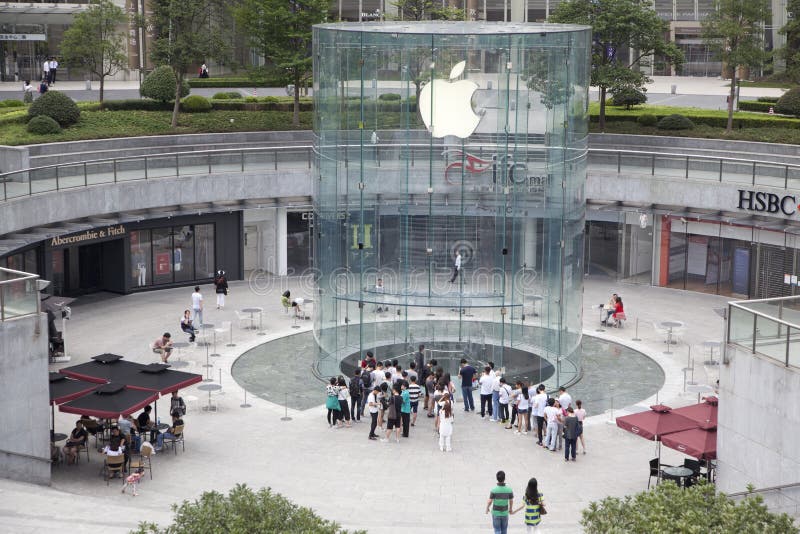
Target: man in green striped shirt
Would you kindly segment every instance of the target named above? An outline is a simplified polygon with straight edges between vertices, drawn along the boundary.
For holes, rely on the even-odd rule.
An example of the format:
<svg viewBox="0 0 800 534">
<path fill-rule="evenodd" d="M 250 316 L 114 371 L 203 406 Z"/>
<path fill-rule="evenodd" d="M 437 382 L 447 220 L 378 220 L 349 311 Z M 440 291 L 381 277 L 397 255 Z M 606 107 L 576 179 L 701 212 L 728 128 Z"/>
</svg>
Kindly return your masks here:
<svg viewBox="0 0 800 534">
<path fill-rule="evenodd" d="M 495 534 L 507 534 L 509 517 L 509 512 L 513 507 L 513 491 L 505 485 L 505 473 L 501 470 L 496 473 L 497 485 L 491 490 L 486 509 L 487 515 L 491 510 L 493 527 Z"/>
</svg>

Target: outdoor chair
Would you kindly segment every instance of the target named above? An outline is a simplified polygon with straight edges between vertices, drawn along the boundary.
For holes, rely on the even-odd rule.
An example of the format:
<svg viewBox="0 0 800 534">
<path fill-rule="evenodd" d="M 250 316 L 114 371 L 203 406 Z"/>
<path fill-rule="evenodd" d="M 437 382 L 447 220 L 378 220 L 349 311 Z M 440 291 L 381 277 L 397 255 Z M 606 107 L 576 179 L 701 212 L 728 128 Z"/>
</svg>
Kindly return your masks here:
<svg viewBox="0 0 800 534">
<path fill-rule="evenodd" d="M 143 471 L 146 469 L 150 471 L 150 477 L 152 481 L 152 466 L 151 457 L 155 451 L 153 447 L 149 442 L 145 442 L 141 445 L 139 454 L 131 458 L 129 471 L 132 473 L 140 470 Z"/>
<path fill-rule="evenodd" d="M 235 310 L 235 313 L 239 322 L 240 328 L 250 328 L 254 327 L 255 323 L 255 319 L 249 313 L 245 313 Z"/>
<path fill-rule="evenodd" d="M 76 464 L 80 462 L 81 453 L 85 452 L 86 453 L 87 463 L 90 461 L 89 456 L 89 449 L 88 444 L 85 442 L 77 447 Z M 87 440 L 88 442 L 88 437 Z"/>
<path fill-rule="evenodd" d="M 106 455 L 104 466 L 104 476 L 108 486 L 112 473 L 120 473 L 121 479 L 124 475 L 125 455 L 111 456 Z"/>
<path fill-rule="evenodd" d="M 666 467 L 673 467 L 667 464 L 659 464 L 659 458 L 654 458 L 649 461 L 650 472 L 648 480 L 648 491 L 650 487 L 651 480 L 654 476 L 658 480 L 661 475 L 661 468 Z"/>
<path fill-rule="evenodd" d="M 174 428 L 174 437 L 164 437 L 163 441 L 164 445 L 171 445 L 174 451 L 175 455 L 177 455 L 177 444 L 180 443 L 184 452 L 185 452 L 184 431 L 184 425 L 179 425 Z"/>
</svg>

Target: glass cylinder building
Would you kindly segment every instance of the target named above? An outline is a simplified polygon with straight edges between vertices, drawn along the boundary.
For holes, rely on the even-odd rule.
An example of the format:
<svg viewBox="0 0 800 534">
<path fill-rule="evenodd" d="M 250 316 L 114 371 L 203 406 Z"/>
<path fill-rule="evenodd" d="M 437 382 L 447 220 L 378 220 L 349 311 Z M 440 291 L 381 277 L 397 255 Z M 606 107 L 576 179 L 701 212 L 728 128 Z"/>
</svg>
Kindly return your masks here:
<svg viewBox="0 0 800 534">
<path fill-rule="evenodd" d="M 314 205 L 314 251 L 316 278 L 314 333 L 319 347 L 318 372 L 324 376 L 347 373 L 356 360 L 371 350 L 379 360 L 399 359 L 404 368 L 421 343 L 425 345 L 426 359 L 435 359 L 451 373 L 462 356 L 479 365 L 493 361 L 509 378 L 560 386 L 579 378 L 581 331 L 589 72 L 590 28 L 565 25 L 451 22 L 322 24 L 314 27 L 315 178 Z"/>
</svg>

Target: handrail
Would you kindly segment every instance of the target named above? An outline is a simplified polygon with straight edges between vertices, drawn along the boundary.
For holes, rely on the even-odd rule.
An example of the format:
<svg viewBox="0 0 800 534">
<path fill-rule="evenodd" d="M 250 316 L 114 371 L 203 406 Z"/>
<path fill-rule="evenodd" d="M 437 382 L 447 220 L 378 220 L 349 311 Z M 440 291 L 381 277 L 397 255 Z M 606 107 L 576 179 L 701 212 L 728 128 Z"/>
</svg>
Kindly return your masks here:
<svg viewBox="0 0 800 534">
<path fill-rule="evenodd" d="M 738 309 L 740 309 L 750 314 L 755 315 L 779 324 L 798 330 L 800 330 L 800 325 L 793 323 L 784 320 L 767 314 L 763 312 L 751 309 L 741 305 L 737 301 L 733 301 L 728 303 L 729 305 Z M 777 300 L 782 299 L 786 297 L 781 297 L 774 299 Z M 761 301 L 771 300 L 773 299 L 761 299 Z M 792 298 L 799 298 L 796 296 Z M 730 314 L 728 316 L 730 319 Z"/>
<path fill-rule="evenodd" d="M 771 491 L 778 491 L 782 490 L 796 487 L 800 487 L 800 481 L 795 483 L 785 484 L 781 485 L 762 488 L 731 493 L 727 494 L 728 497 L 738 497 L 745 496 L 750 494 L 761 493 Z"/>
<path fill-rule="evenodd" d="M 0 449 L 0 453 L 3 453 L 12 456 L 16 456 L 28 459 L 36 460 L 47 463 L 52 463 L 52 460 L 49 458 L 41 457 L 24 453 L 9 451 L 4 449 Z"/>
<path fill-rule="evenodd" d="M 236 165 L 236 170 L 225 170 L 220 172 L 246 172 L 247 156 L 253 154 L 271 154 L 272 158 L 259 164 L 268 164 L 274 171 L 279 169 L 279 154 L 303 153 L 305 158 L 286 158 L 285 163 L 296 164 L 304 159 L 310 170 L 313 157 L 326 157 L 315 145 L 305 144 L 242 148 L 168 152 L 152 154 L 103 158 L 25 168 L 0 174 L 2 189 L 1 201 L 69 188 L 92 186 L 90 176 L 101 177 L 101 183 L 115 183 L 126 181 L 186 175 L 181 170 L 181 158 L 205 159 L 205 163 L 193 166 L 207 168 L 210 175 L 213 171 L 212 157 L 234 155 L 238 163 L 222 162 L 217 164 Z M 675 179 L 679 173 L 683 179 L 712 180 L 725 183 L 725 165 L 747 166 L 747 172 L 727 173 L 746 178 L 734 181 L 738 184 L 749 183 L 755 186 L 758 178 L 767 178 L 772 181 L 766 186 L 788 188 L 790 179 L 800 179 L 800 164 L 774 162 L 759 160 L 668 152 L 587 148 L 588 162 L 592 169 L 592 156 L 612 156 L 610 166 L 616 166 L 616 173 L 622 173 L 624 168 L 644 169 L 645 174 L 657 176 L 660 169 L 668 169 L 672 173 L 663 175 Z M 423 143 L 382 143 L 378 145 L 351 143 L 329 147 L 346 151 L 352 148 L 376 148 L 376 159 L 367 163 L 380 165 L 379 153 L 391 150 L 409 151 L 413 167 L 415 149 L 430 150 L 430 145 Z M 144 161 L 142 168 L 131 169 L 131 173 L 142 173 L 129 178 L 120 177 L 124 162 Z M 176 162 L 161 176 L 150 162 L 167 158 Z M 536 144 L 521 152 L 524 160 L 529 161 L 528 156 L 548 149 L 544 145 Z M 496 144 L 481 142 L 468 146 L 467 150 L 496 148 Z M 93 173 L 89 170 L 93 165 L 113 165 L 113 178 L 111 170 Z M 33 184 L 39 180 L 53 180 L 55 185 L 46 185 L 37 189 Z M 682 160 L 679 166 L 658 165 L 664 160 Z M 759 166 L 773 170 L 773 172 L 758 174 Z M 15 185 L 27 183 L 21 190 L 9 192 Z M 575 150 L 582 153 L 577 157 L 583 157 L 583 149 L 566 147 L 567 151 Z M 43 178 L 31 179 L 31 174 L 47 174 Z M 633 158 L 646 160 L 643 164 L 631 163 Z M 73 175 L 62 169 L 78 169 Z M 693 168 L 691 164 L 704 165 L 708 168 Z M 348 162 L 345 156 L 343 163 L 346 167 Z M 14 176 L 20 176 L 21 180 L 13 180 Z M 692 174 L 703 173 L 701 177 Z"/>
</svg>

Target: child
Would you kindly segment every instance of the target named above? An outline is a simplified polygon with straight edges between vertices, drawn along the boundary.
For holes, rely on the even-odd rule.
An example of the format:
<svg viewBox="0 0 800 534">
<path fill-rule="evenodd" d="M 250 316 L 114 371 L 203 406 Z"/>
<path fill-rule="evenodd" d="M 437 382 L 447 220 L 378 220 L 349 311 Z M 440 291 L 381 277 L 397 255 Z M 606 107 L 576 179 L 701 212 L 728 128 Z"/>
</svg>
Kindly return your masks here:
<svg viewBox="0 0 800 534">
<path fill-rule="evenodd" d="M 135 472 L 130 475 L 125 479 L 125 483 L 122 488 L 121 492 L 124 494 L 128 486 L 131 485 L 133 490 L 133 496 L 138 496 L 137 489 L 137 485 L 142 477 L 142 472 Z"/>
</svg>

